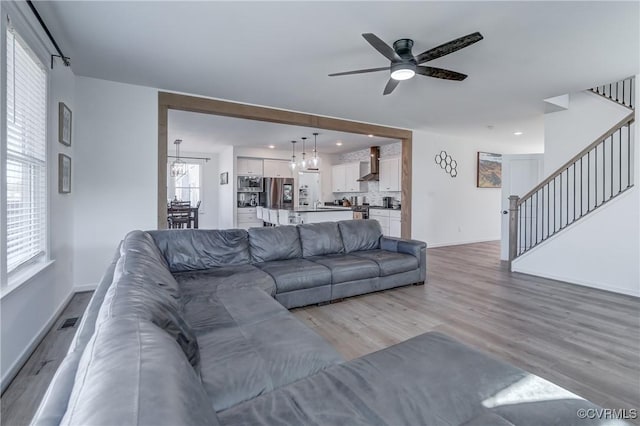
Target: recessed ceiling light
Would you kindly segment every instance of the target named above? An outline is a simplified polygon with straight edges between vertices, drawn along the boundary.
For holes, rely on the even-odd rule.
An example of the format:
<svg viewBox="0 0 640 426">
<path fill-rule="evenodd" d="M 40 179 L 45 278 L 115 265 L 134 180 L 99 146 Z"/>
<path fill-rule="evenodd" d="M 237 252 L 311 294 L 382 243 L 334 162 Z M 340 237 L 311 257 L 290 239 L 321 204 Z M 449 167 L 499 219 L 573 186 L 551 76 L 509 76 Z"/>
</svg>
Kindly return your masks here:
<svg viewBox="0 0 640 426">
<path fill-rule="evenodd" d="M 268 148 L 273 149 L 275 148 L 275 145 L 269 145 Z"/>
<path fill-rule="evenodd" d="M 338 146 L 342 146 L 342 141 L 337 141 L 336 144 Z"/>
<path fill-rule="evenodd" d="M 369 135 L 367 136 L 371 138 L 375 136 L 373 134 L 369 134 Z"/>
<path fill-rule="evenodd" d="M 513 133 L 515 136 L 519 136 L 523 134 L 523 132 L 521 131 L 517 131 Z"/>
</svg>

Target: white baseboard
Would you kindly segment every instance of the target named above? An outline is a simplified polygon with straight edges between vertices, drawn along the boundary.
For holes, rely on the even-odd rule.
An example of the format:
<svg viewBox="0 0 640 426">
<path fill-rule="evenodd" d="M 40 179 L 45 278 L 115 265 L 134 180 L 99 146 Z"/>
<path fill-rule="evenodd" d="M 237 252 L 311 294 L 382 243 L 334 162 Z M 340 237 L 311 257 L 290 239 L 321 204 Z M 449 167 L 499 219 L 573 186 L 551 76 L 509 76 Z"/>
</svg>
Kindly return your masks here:
<svg viewBox="0 0 640 426">
<path fill-rule="evenodd" d="M 94 291 L 97 287 L 98 283 L 90 283 L 86 284 L 80 285 L 75 285 L 73 288 L 73 293 L 85 292 L 90 291 Z"/>
<path fill-rule="evenodd" d="M 71 291 L 65 298 L 39 331 L 32 339 L 16 360 L 7 371 L 7 373 L 1 379 L 1 387 L 0 392 L 4 392 L 26 362 L 43 339 L 56 320 L 68 304 L 75 293 L 74 291 Z"/>
<path fill-rule="evenodd" d="M 457 241 L 441 243 L 427 243 L 427 248 L 433 248 L 459 245 L 477 243 L 485 242 L 500 241 L 500 236 L 492 238 L 487 238 L 475 240 L 471 240 Z"/>
<path fill-rule="evenodd" d="M 600 283 L 577 279 L 570 277 L 566 277 L 553 274 L 541 273 L 538 271 L 532 271 L 512 265 L 513 272 L 523 273 L 525 274 L 561 281 L 568 283 L 610 292 L 627 295 L 629 296 L 640 297 L 640 288 L 638 288 L 636 292 L 630 289 L 607 285 Z"/>
</svg>

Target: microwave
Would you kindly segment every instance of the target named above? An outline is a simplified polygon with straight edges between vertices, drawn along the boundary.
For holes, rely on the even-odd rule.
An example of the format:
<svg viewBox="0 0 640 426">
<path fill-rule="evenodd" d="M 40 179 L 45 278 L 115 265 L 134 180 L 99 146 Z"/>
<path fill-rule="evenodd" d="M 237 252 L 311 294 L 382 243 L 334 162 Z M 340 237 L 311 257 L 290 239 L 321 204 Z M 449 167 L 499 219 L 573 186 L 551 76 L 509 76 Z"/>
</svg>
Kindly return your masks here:
<svg viewBox="0 0 640 426">
<path fill-rule="evenodd" d="M 247 176 L 238 176 L 237 181 L 237 191 L 242 192 L 263 192 L 263 177 Z"/>
</svg>

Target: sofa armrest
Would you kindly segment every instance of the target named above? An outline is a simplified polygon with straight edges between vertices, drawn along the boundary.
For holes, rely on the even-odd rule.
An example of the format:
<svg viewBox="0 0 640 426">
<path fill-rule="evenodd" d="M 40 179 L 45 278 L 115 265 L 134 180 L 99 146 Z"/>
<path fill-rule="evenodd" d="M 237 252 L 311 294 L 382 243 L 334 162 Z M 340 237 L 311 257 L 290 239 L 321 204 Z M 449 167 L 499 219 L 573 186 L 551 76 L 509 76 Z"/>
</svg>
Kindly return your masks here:
<svg viewBox="0 0 640 426">
<path fill-rule="evenodd" d="M 413 240 L 382 236 L 380 240 L 380 248 L 384 250 L 412 255 L 418 259 L 418 266 L 420 270 L 420 279 L 422 282 L 426 281 L 426 250 L 427 246 L 425 242 Z"/>
</svg>

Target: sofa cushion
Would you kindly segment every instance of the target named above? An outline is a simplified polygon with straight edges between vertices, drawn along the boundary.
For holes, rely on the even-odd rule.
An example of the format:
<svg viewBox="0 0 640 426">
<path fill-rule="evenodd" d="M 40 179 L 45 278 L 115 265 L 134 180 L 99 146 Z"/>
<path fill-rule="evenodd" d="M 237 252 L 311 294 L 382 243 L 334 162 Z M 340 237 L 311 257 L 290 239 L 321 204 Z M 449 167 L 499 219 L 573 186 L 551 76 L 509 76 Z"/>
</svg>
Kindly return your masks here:
<svg viewBox="0 0 640 426">
<path fill-rule="evenodd" d="M 412 255 L 400 253 L 377 249 L 379 250 L 372 250 L 355 252 L 351 253 L 354 256 L 368 259 L 377 263 L 380 269 L 380 276 L 387 276 L 403 272 L 414 270 L 418 268 L 418 259 Z"/>
<path fill-rule="evenodd" d="M 248 232 L 240 229 L 220 230 L 183 229 L 185 230 L 168 230 L 148 231 L 166 260 L 171 272 L 207 269 L 216 267 L 245 264 L 250 262 Z"/>
<path fill-rule="evenodd" d="M 149 233 L 139 230 L 135 230 L 128 233 L 125 237 L 120 246 L 120 250 L 121 254 L 131 250 L 158 260 L 159 263 L 167 269 L 168 265 L 164 257 L 157 246 L 154 240 Z"/>
<path fill-rule="evenodd" d="M 118 280 L 123 275 L 136 276 L 144 278 L 149 285 L 154 285 L 167 294 L 176 299 L 180 299 L 180 289 L 174 277 L 167 268 L 162 256 L 157 257 L 151 256 L 147 253 L 141 252 L 133 248 L 130 248 L 125 250 L 121 249 L 121 255 L 114 271 L 114 280 Z M 126 238 L 123 243 L 126 243 Z"/>
<path fill-rule="evenodd" d="M 219 425 L 218 421 L 198 376 L 174 340 L 152 323 L 134 318 L 114 318 L 99 325 L 82 355 L 67 410 L 60 424 L 68 425 Z"/>
<path fill-rule="evenodd" d="M 272 277 L 255 266 L 250 264 L 213 268 L 204 270 L 180 272 L 173 274 L 180 287 L 182 300 L 189 296 L 199 296 L 205 294 L 209 294 L 216 291 L 218 287 L 232 287 L 236 288 L 245 287 L 258 287 L 268 294 L 272 295 L 275 294 L 275 283 Z"/>
<path fill-rule="evenodd" d="M 336 254 L 334 255 L 329 255 L 314 257 L 307 259 L 325 266 L 331 270 L 332 282 L 334 284 L 370 278 L 375 278 L 379 276 L 380 270 L 377 263 L 371 260 L 351 255 Z"/>
<path fill-rule="evenodd" d="M 338 225 L 346 253 L 358 251 L 380 249 L 380 239 L 382 236 L 382 231 L 378 220 L 347 220 L 338 222 Z"/>
<path fill-rule="evenodd" d="M 248 229 L 249 237 L 250 250 L 252 262 L 264 262 L 276 260 L 284 260 L 302 257 L 302 250 L 298 231 L 295 226 L 279 226 L 275 227 L 252 228 Z"/>
<path fill-rule="evenodd" d="M 298 229 L 302 246 L 303 257 L 319 256 L 329 254 L 336 254 L 344 252 L 344 247 L 338 226 L 336 222 L 324 222 L 317 223 L 298 225 Z"/>
<path fill-rule="evenodd" d="M 280 314 L 288 311 L 268 294 L 256 287 L 230 287 L 218 286 L 214 292 L 209 292 L 198 295 L 190 295 L 185 297 L 183 308 L 183 315 L 197 336 L 209 331 L 216 329 L 246 324 L 262 320 L 276 314 Z"/>
<path fill-rule="evenodd" d="M 169 296 L 157 288 L 144 277 L 137 275 L 123 275 L 112 283 L 105 296 L 97 317 L 96 323 L 100 324 L 112 318 L 136 318 L 149 321 L 161 328 L 178 342 L 187 357 L 194 367 L 199 366 L 199 354 L 196 337 L 192 329 L 185 321 L 180 312 L 179 301 Z"/>
<path fill-rule="evenodd" d="M 331 284 L 331 271 L 326 267 L 317 263 L 304 259 L 291 259 L 289 260 L 274 261 L 256 264 L 257 267 L 271 276 L 276 283 L 277 293 L 280 293 L 302 289 L 311 288 Z"/>
<path fill-rule="evenodd" d="M 70 397 L 74 384 L 78 367 L 82 354 L 82 350 L 78 350 L 67 354 L 59 366 L 55 373 L 35 415 L 30 424 L 32 426 L 48 426 L 59 425 L 66 412 Z"/>
<path fill-rule="evenodd" d="M 313 374 L 326 367 L 343 361 L 342 357 L 321 337 L 283 309 L 283 311 L 251 321 L 240 323 L 232 327 L 218 328 L 198 336 L 203 361 L 201 375 L 203 385 L 210 397 L 213 407 L 217 412 Z M 278 305 L 272 298 L 269 302 Z"/>
</svg>

